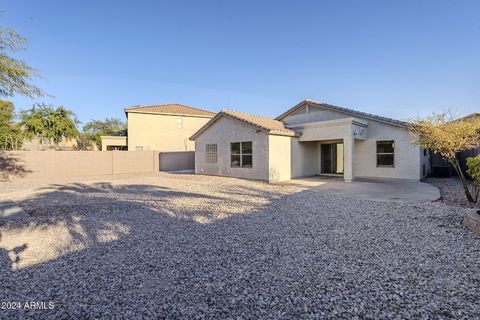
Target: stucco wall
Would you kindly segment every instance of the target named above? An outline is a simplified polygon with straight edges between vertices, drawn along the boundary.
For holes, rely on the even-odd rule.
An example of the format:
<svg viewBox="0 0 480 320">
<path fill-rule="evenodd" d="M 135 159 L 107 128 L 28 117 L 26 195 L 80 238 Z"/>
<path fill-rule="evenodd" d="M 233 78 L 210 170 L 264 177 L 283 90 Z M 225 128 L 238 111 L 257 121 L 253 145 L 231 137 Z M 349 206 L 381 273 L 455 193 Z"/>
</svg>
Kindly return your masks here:
<svg viewBox="0 0 480 320">
<path fill-rule="evenodd" d="M 355 143 L 354 169 L 355 177 L 399 178 L 397 179 L 420 179 L 420 148 L 412 144 L 410 135 L 406 129 L 399 127 L 374 121 L 368 121 L 368 137 L 366 141 L 356 140 Z M 393 168 L 387 167 L 376 167 L 376 142 L 380 140 L 395 140 L 394 162 L 395 166 Z"/>
<path fill-rule="evenodd" d="M 77 139 L 71 139 L 67 140 L 64 136 L 61 141 L 57 144 L 52 142 L 46 143 L 46 141 L 40 142 L 40 140 L 36 138 L 32 138 L 32 140 L 27 140 L 23 141 L 21 150 L 26 151 L 31 151 L 54 150 L 73 150 L 77 148 Z"/>
<path fill-rule="evenodd" d="M 320 151 L 318 142 L 301 142 L 296 138 L 292 138 L 291 143 L 291 174 L 293 178 L 311 176 L 319 174 L 319 169 L 320 159 L 319 157 Z"/>
<path fill-rule="evenodd" d="M 101 150 L 106 152 L 108 147 L 123 147 L 127 146 L 127 137 L 125 136 L 101 136 L 102 149 Z"/>
<path fill-rule="evenodd" d="M 291 179 L 291 140 L 295 138 L 281 136 L 269 135 L 268 139 L 269 141 L 268 147 L 269 153 L 269 181 L 272 182 L 286 181 Z"/>
<path fill-rule="evenodd" d="M 160 171 L 173 171 L 190 170 L 194 170 L 195 166 L 195 151 L 183 151 L 181 152 L 160 152 L 159 156 L 160 166 Z"/>
<path fill-rule="evenodd" d="M 151 114 L 135 113 L 128 113 L 128 151 L 135 151 L 137 146 L 144 146 L 144 149 L 163 151 L 195 151 L 195 143 L 188 138 L 193 135 L 197 130 L 207 122 L 210 118 L 178 116 Z M 182 119 L 183 123 L 181 128 L 177 128 L 177 119 Z"/>
<path fill-rule="evenodd" d="M 283 122 L 288 125 L 293 124 L 298 124 L 302 123 L 320 121 L 333 120 L 351 117 L 353 116 L 341 113 L 309 106 L 309 114 L 305 113 L 305 107 L 301 108 L 294 113 L 282 119 L 282 123 Z"/>
<path fill-rule="evenodd" d="M 158 172 L 158 153 L 153 152 L 99 151 L 21 151 L 17 152 L 0 152 L 0 171 L 13 178 L 39 178 L 62 177 L 87 176 L 102 175 L 136 173 L 149 173 Z"/>
<path fill-rule="evenodd" d="M 269 180 L 269 167 L 268 158 L 269 154 L 268 145 L 269 140 L 267 134 L 258 130 L 255 128 L 240 121 L 224 116 L 219 119 L 199 136 L 195 139 L 195 172 L 198 174 L 203 174 L 227 176 L 242 178 L 262 180 Z M 253 153 L 253 168 L 231 168 L 230 159 L 230 142 L 241 142 L 243 141 L 252 141 Z M 217 163 L 205 163 L 205 144 L 217 144 Z"/>
<path fill-rule="evenodd" d="M 307 123 L 303 125 L 290 125 L 289 127 L 297 131 L 302 132 L 302 134 L 299 138 L 299 141 L 327 141 L 331 140 L 334 141 L 345 138 L 347 136 L 351 136 L 353 132 L 357 126 L 351 123 L 356 119 L 352 118 L 345 118 L 343 119 L 338 119 L 331 121 L 319 122 L 311 123 Z M 365 135 L 369 128 L 365 128 L 363 132 Z"/>
<path fill-rule="evenodd" d="M 406 129 L 401 127 L 359 117 L 360 121 L 365 123 L 369 126 L 363 130 L 363 136 L 356 136 L 364 140 L 356 139 L 354 147 L 353 172 L 355 178 L 369 177 L 378 178 L 420 179 L 422 171 L 422 163 L 428 163 L 428 157 L 423 157 L 423 153 L 419 147 L 412 144 L 410 135 Z M 303 123 L 311 123 L 317 121 L 337 120 L 351 117 L 350 115 L 328 110 L 324 110 L 310 106 L 308 114 L 300 112 L 294 115 L 286 117 L 283 121 L 295 129 L 299 125 Z M 310 127 L 303 129 L 303 133 L 299 140 L 302 141 L 308 141 L 338 139 L 345 139 L 346 133 L 350 130 L 351 126 L 347 124 L 342 124 L 337 124 L 318 128 Z M 376 162 L 376 142 L 380 140 L 395 140 L 395 165 L 393 168 L 385 167 L 377 167 Z M 293 175 L 298 176 L 307 175 L 307 173 L 314 174 L 311 165 L 302 158 L 314 157 L 307 154 L 304 146 L 304 150 L 300 149 L 298 158 L 292 155 L 292 161 L 300 161 L 300 163 L 292 163 Z M 294 154 L 295 148 L 291 148 Z M 303 142 L 299 142 L 301 147 Z M 316 157 L 319 161 L 318 154 Z"/>
</svg>

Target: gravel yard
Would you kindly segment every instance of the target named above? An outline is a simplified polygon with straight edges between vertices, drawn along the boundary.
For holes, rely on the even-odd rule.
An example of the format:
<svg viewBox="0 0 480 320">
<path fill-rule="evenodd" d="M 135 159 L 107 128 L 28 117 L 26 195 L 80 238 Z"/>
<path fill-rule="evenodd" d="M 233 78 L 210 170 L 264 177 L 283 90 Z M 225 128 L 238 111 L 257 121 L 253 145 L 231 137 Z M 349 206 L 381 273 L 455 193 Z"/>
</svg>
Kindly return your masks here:
<svg viewBox="0 0 480 320">
<path fill-rule="evenodd" d="M 442 197 L 441 201 L 447 204 L 464 207 L 474 207 L 474 205 L 468 202 L 465 195 L 464 190 L 460 181 L 457 177 L 452 177 L 450 178 L 428 178 L 424 180 L 425 182 L 433 185 L 440 189 Z"/>
<path fill-rule="evenodd" d="M 52 301 L 55 308 L 46 310 L 0 310 L 0 318 L 123 318 L 256 319 L 260 318 L 393 319 L 471 319 L 480 317 L 480 239 L 461 225 L 463 209 L 440 202 L 420 204 L 406 203 L 386 203 L 342 198 L 287 186 L 227 178 L 187 175 L 158 174 L 153 176 L 110 178 L 73 183 L 38 182 L 27 185 L 21 190 L 8 183 L 0 184 L 1 197 L 18 201 L 32 217 L 28 223 L 11 222 L 0 227 L 0 264 L 0 302 Z"/>
</svg>

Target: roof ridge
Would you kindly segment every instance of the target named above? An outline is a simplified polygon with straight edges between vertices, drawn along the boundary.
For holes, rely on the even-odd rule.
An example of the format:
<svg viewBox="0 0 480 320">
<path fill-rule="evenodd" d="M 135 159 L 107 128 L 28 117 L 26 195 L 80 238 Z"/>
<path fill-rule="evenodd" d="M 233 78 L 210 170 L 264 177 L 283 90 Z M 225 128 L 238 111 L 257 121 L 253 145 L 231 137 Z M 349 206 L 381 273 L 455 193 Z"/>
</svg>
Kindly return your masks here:
<svg viewBox="0 0 480 320">
<path fill-rule="evenodd" d="M 280 121 L 273 118 L 267 116 L 250 113 L 242 111 L 239 111 L 231 109 L 222 109 L 221 112 L 223 111 L 230 112 L 228 111 L 235 113 L 239 113 L 251 116 L 258 117 L 266 118 L 267 119 L 278 122 L 283 124 L 284 123 Z"/>
<path fill-rule="evenodd" d="M 208 110 L 202 109 L 200 108 L 187 105 L 178 103 L 163 103 L 161 104 L 142 105 L 137 105 L 129 107 L 125 107 L 125 110 L 136 109 L 146 108 L 153 107 L 165 106 L 174 105 L 189 108 L 201 111 L 205 111 L 213 113 L 215 113 Z"/>
<path fill-rule="evenodd" d="M 155 114 L 176 115 L 194 116 L 205 117 L 211 117 L 216 114 L 214 112 L 199 108 L 185 105 L 177 103 L 170 103 L 166 104 L 144 105 L 133 106 L 124 108 L 125 113 L 151 113 Z"/>
<path fill-rule="evenodd" d="M 474 112 L 469 114 L 456 119 L 454 121 L 464 120 L 472 118 L 480 117 L 480 112 Z"/>
<path fill-rule="evenodd" d="M 256 126 L 265 130 L 268 132 L 286 132 L 295 133 L 295 131 L 289 128 L 285 127 L 284 123 L 269 117 L 245 112 L 241 111 L 237 111 L 228 109 L 223 109 L 221 113 L 225 114 L 246 122 L 252 125 Z M 278 125 L 280 127 L 273 127 L 265 123 L 261 122 L 267 121 L 274 125 Z M 249 119 L 250 117 L 256 119 Z"/>
<path fill-rule="evenodd" d="M 220 111 L 195 133 L 189 138 L 193 140 L 202 132 L 217 120 L 219 117 L 224 116 L 230 117 L 239 121 L 242 121 L 261 130 L 273 135 L 295 136 L 299 134 L 292 129 L 285 127 L 283 122 L 264 116 L 224 108 L 220 110 Z"/>
<path fill-rule="evenodd" d="M 322 102 L 318 102 L 313 100 L 306 100 L 309 102 L 316 104 L 323 105 L 329 107 L 337 108 L 338 109 L 356 113 L 363 115 L 368 116 L 375 118 L 380 118 L 388 120 L 392 120 L 395 122 L 405 123 L 404 122 L 404 121 L 399 120 L 388 117 L 377 115 L 370 113 L 365 112 L 343 107 L 338 106 Z"/>
<path fill-rule="evenodd" d="M 339 111 L 342 111 L 348 113 L 366 117 L 370 118 L 374 120 L 379 120 L 399 125 L 404 125 L 408 124 L 404 121 L 399 120 L 383 116 L 376 115 L 374 114 L 343 107 L 338 106 L 310 99 L 304 99 L 304 100 L 280 115 L 276 119 L 282 118 L 295 110 L 299 107 L 304 103 L 309 103 L 314 104 Z"/>
</svg>

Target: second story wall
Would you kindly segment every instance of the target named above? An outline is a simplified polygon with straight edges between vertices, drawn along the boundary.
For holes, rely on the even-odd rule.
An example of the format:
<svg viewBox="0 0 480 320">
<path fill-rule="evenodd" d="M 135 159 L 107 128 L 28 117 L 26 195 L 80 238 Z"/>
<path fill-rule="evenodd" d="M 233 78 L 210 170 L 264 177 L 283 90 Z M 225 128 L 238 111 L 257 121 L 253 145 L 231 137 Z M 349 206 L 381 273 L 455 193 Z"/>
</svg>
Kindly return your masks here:
<svg viewBox="0 0 480 320">
<path fill-rule="evenodd" d="M 207 122 L 211 118 L 205 117 L 199 117 L 155 114 L 147 113 L 134 113 L 132 112 L 128 114 L 128 150 L 131 151 L 194 151 L 195 147 L 194 142 L 189 140 L 189 137 L 193 135 L 197 130 Z"/>
</svg>

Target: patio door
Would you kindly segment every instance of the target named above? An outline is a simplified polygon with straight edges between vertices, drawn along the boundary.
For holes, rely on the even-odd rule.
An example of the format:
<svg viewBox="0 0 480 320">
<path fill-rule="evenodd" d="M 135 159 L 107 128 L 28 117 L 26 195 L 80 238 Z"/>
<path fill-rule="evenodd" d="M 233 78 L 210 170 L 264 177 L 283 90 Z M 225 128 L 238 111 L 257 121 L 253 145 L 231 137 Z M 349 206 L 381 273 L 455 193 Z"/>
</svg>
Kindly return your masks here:
<svg viewBox="0 0 480 320">
<path fill-rule="evenodd" d="M 321 144 L 321 174 L 343 174 L 343 143 L 332 143 L 330 144 Z"/>
</svg>

